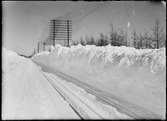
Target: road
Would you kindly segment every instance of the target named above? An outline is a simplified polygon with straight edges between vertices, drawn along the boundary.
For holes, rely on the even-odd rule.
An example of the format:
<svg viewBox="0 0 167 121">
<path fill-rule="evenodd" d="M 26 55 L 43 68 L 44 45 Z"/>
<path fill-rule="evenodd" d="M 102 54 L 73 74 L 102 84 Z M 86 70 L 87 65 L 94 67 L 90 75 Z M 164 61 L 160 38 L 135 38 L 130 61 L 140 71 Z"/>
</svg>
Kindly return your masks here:
<svg viewBox="0 0 167 121">
<path fill-rule="evenodd" d="M 75 113 L 81 118 L 79 119 L 104 119 L 102 115 L 99 113 L 95 111 L 97 110 L 92 109 L 90 105 L 84 102 L 86 101 L 83 100 L 72 91 L 68 88 L 68 86 L 63 84 L 61 80 L 55 78 L 54 75 L 50 75 L 50 73 L 44 72 L 43 73 L 43 74 L 45 77 L 56 91 L 61 95 L 64 100 L 66 100 Z"/>
<path fill-rule="evenodd" d="M 34 62 L 38 65 L 39 65 L 44 72 L 48 72 L 56 75 L 65 80 L 73 83 L 84 89 L 89 93 L 96 96 L 96 99 L 102 102 L 103 103 L 110 105 L 116 108 L 117 108 L 118 111 L 127 115 L 135 119 L 164 119 L 159 115 L 154 113 L 144 108 L 134 104 L 128 102 L 124 100 L 119 98 L 111 93 L 105 92 L 90 85 L 82 81 L 64 73 L 58 70 L 54 69 L 50 67 L 48 67 L 41 63 L 37 62 Z"/>
</svg>

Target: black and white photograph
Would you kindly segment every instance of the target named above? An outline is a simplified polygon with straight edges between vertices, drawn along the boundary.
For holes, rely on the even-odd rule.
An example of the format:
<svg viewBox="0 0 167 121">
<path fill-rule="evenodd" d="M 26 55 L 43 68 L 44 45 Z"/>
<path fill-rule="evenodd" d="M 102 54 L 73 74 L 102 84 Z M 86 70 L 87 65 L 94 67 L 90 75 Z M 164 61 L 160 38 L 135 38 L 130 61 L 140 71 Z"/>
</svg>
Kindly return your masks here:
<svg viewBox="0 0 167 121">
<path fill-rule="evenodd" d="M 166 1 L 84 1 L 77 1 L 2 1 L 2 47 L 2 79 L 1 86 L 2 90 L 1 97 L 1 114 L 2 120 L 41 120 L 46 119 L 57 120 L 72 119 L 79 120 L 96 119 L 125 120 L 148 119 L 155 119 L 166 120 Z"/>
</svg>

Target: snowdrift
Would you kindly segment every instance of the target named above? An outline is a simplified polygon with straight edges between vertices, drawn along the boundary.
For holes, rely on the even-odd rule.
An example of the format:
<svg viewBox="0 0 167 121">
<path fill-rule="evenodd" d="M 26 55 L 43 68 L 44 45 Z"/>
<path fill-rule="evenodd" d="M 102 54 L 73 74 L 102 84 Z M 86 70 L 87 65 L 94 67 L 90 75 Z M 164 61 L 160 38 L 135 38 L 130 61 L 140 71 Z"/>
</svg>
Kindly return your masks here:
<svg viewBox="0 0 167 121">
<path fill-rule="evenodd" d="M 31 60 L 20 56 L 16 53 L 7 49 L 3 48 L 2 51 L 2 78 L 2 119 L 56 119 L 68 119 L 70 118 L 79 119 L 79 118 L 76 113 L 72 110 L 68 103 L 59 95 L 42 74 L 40 68 L 35 65 Z"/>
<path fill-rule="evenodd" d="M 117 47 L 108 45 L 104 47 L 98 47 L 91 45 L 83 46 L 79 45 L 70 47 L 70 48 L 57 45 L 53 51 L 47 54 L 42 54 L 36 55 L 32 58 L 35 62 L 44 64 L 49 67 L 55 69 L 62 71 L 89 84 L 118 96 L 123 99 L 133 103 L 140 106 L 144 107 L 164 117 L 165 117 L 166 109 L 165 110 L 166 104 L 166 59 L 165 48 L 155 49 L 137 49 L 129 47 Z"/>
<path fill-rule="evenodd" d="M 131 67 L 148 67 L 151 72 L 154 73 L 162 71 L 164 71 L 166 66 L 166 61 L 165 48 L 157 49 L 134 49 L 136 48 L 121 46 L 123 47 L 110 46 L 110 45 L 102 47 L 98 47 L 93 45 L 81 46 L 83 45 L 73 46 L 71 48 L 65 47 L 60 46 L 62 45 L 56 45 L 55 49 L 51 52 L 49 56 L 51 57 L 51 56 L 56 58 L 62 61 L 62 63 L 69 62 L 73 60 L 79 59 L 82 61 L 84 58 L 84 62 L 85 62 L 90 65 L 94 65 L 98 63 L 99 66 L 107 67 L 111 66 L 126 67 L 130 68 Z M 34 56 L 43 55 L 47 55 L 50 53 L 46 51 L 44 52 L 42 52 Z"/>
</svg>

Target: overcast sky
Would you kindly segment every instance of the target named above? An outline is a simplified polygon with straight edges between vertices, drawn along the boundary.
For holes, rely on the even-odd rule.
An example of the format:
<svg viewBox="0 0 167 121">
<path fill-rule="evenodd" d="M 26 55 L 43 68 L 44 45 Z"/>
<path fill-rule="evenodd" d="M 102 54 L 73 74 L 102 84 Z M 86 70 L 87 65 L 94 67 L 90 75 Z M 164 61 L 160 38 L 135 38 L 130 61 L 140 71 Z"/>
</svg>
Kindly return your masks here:
<svg viewBox="0 0 167 121">
<path fill-rule="evenodd" d="M 115 28 L 121 28 L 125 30 L 129 29 L 130 33 L 134 28 L 138 32 L 142 32 L 149 31 L 153 25 L 156 18 L 159 18 L 162 26 L 164 26 L 166 32 L 166 6 L 160 2 L 131 1 L 127 2 L 123 1 L 119 2 L 118 1 L 112 2 L 74 2 L 70 1 L 66 2 L 55 1 L 57 2 L 49 1 L 33 1 L 9 2 L 5 1 L 3 4 L 3 44 L 6 48 L 11 49 L 19 53 L 27 55 L 31 54 L 38 41 L 45 39 L 48 34 L 48 24 L 49 20 L 53 18 L 55 19 L 59 18 L 68 19 L 72 19 L 72 29 L 73 27 L 72 35 L 72 39 L 75 40 L 79 39 L 82 35 L 84 37 L 85 35 L 97 37 L 100 32 L 107 33 L 110 31 L 110 24 L 113 23 Z"/>
</svg>

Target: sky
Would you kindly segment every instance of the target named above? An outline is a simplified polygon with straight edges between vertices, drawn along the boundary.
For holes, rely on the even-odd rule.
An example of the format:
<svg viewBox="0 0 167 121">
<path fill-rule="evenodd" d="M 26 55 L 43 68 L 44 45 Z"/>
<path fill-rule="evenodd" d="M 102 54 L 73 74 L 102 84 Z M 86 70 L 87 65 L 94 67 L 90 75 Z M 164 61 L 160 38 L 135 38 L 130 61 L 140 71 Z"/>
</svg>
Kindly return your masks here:
<svg viewBox="0 0 167 121">
<path fill-rule="evenodd" d="M 89 36 L 98 37 L 100 33 L 109 33 L 110 29 L 110 24 L 112 23 L 115 29 L 120 29 L 127 30 L 131 33 L 134 29 L 138 32 L 143 32 L 150 31 L 152 26 L 153 26 L 156 18 L 159 19 L 166 32 L 166 2 L 159 2 L 137 1 L 114 1 L 102 2 L 86 2 L 80 1 L 78 2 L 66 1 L 9 1 L 2 1 L 2 8 L 3 42 L 3 46 L 16 52 L 20 54 L 29 55 L 33 52 L 34 48 L 37 46 L 37 42 L 43 40 L 48 37 L 49 28 L 48 23 L 50 19 L 72 19 L 72 41 L 78 40 L 81 36 L 85 37 L 86 35 Z"/>
</svg>

